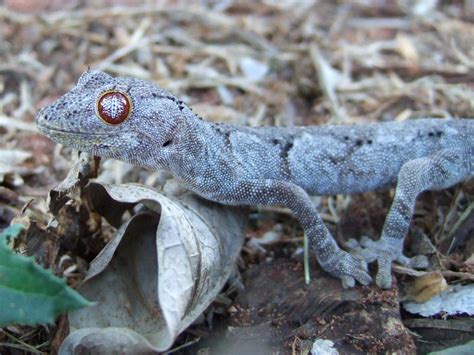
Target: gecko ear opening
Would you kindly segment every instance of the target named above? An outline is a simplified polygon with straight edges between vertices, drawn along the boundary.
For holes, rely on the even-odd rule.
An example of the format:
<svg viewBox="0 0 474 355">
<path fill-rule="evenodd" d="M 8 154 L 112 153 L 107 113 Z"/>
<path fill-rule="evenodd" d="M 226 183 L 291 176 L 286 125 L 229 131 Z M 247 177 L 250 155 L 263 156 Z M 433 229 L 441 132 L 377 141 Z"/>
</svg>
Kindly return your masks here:
<svg viewBox="0 0 474 355">
<path fill-rule="evenodd" d="M 132 111 L 132 103 L 131 99 L 127 93 L 120 91 L 114 90 L 103 92 L 100 96 L 99 96 L 95 106 L 97 116 L 106 123 L 110 125 L 116 125 L 120 124 L 126 120 L 130 115 Z"/>
</svg>

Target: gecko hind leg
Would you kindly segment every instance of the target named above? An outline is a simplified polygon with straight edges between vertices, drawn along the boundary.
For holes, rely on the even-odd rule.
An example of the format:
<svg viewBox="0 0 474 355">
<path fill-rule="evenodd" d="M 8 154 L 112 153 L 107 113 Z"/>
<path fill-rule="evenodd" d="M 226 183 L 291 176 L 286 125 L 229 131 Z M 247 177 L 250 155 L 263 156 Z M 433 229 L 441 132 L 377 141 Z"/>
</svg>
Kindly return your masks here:
<svg viewBox="0 0 474 355">
<path fill-rule="evenodd" d="M 406 257 L 403 253 L 403 247 L 404 239 L 408 231 L 417 196 L 422 192 L 428 190 L 436 190 L 449 187 L 473 175 L 473 159 L 469 149 L 454 148 L 441 150 L 429 156 L 412 160 L 405 163 L 399 171 L 394 200 L 386 219 L 380 239 L 375 242 L 364 236 L 359 243 L 353 239 L 348 242 L 348 246 L 351 250 L 351 254 L 370 263 L 376 261 L 378 265 L 378 272 L 376 278 L 376 284 L 383 288 L 390 288 L 392 282 L 391 271 L 391 265 L 394 260 L 406 266 L 417 268 L 423 268 L 428 266 L 428 259 L 424 256 Z"/>
</svg>

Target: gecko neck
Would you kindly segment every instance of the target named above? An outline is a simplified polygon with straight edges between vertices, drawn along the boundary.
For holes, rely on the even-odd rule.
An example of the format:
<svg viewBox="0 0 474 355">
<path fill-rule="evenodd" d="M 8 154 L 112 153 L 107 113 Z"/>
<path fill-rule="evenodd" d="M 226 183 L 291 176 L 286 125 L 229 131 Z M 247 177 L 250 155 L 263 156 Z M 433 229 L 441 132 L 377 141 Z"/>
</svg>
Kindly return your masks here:
<svg viewBox="0 0 474 355">
<path fill-rule="evenodd" d="M 222 129 L 223 125 L 203 120 L 191 113 L 193 116 L 189 115 L 182 121 L 176 137 L 176 146 L 172 153 L 166 161 L 168 170 L 177 178 L 193 189 L 197 181 L 201 176 L 204 180 L 211 173 L 215 171 L 216 165 L 221 161 L 223 157 L 227 157 L 223 160 L 228 160 L 228 151 L 229 147 L 226 143 L 226 135 Z M 223 175 L 225 168 L 220 170 Z"/>
<path fill-rule="evenodd" d="M 188 165 L 194 165 L 196 161 L 204 152 L 209 144 L 209 139 L 214 138 L 202 133 L 210 131 L 210 123 L 202 120 L 192 112 L 188 112 L 173 130 L 176 132 L 172 139 L 174 146 L 169 150 L 170 152 L 166 161 L 169 168 L 172 172 L 178 172 Z"/>
</svg>

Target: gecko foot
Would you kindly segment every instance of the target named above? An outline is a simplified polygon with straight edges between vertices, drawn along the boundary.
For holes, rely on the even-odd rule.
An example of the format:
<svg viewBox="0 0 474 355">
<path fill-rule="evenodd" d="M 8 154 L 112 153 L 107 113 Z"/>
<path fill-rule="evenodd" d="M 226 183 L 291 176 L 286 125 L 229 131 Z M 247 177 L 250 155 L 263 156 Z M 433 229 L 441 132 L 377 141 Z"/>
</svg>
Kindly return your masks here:
<svg viewBox="0 0 474 355">
<path fill-rule="evenodd" d="M 378 241 L 374 241 L 364 235 L 358 243 L 355 239 L 351 239 L 347 242 L 347 246 L 351 249 L 351 254 L 357 258 L 362 259 L 369 263 L 377 261 L 378 267 L 378 272 L 376 278 L 376 284 L 380 287 L 386 289 L 390 288 L 392 283 L 391 268 L 392 261 L 395 261 L 405 266 L 413 268 L 426 268 L 428 265 L 428 260 L 425 256 L 421 255 L 410 258 L 403 255 L 403 239 L 397 239 L 382 236 Z"/>
<path fill-rule="evenodd" d="M 332 275 L 341 279 L 343 288 L 349 288 L 354 287 L 356 281 L 363 285 L 367 285 L 372 282 L 372 278 L 368 273 L 367 263 L 362 259 L 354 256 L 342 250 L 340 250 L 334 257 L 327 261 L 324 265 L 322 264 L 323 269 Z"/>
</svg>

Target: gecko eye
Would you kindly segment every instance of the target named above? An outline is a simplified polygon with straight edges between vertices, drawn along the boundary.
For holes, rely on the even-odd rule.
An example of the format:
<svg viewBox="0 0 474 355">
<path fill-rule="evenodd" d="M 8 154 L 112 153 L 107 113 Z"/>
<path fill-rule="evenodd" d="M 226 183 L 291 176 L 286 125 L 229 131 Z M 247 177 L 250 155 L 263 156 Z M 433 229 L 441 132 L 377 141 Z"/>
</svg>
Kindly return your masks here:
<svg viewBox="0 0 474 355">
<path fill-rule="evenodd" d="M 98 99 L 96 103 L 96 115 L 108 124 L 115 125 L 119 124 L 126 120 L 129 116 L 132 110 L 132 105 L 130 97 L 126 93 L 119 91 L 107 91 L 101 94 Z"/>
</svg>

